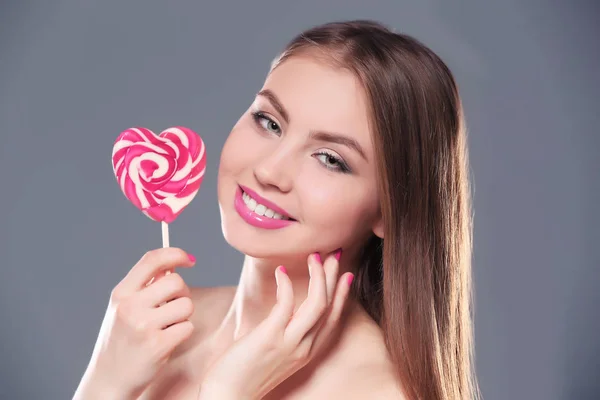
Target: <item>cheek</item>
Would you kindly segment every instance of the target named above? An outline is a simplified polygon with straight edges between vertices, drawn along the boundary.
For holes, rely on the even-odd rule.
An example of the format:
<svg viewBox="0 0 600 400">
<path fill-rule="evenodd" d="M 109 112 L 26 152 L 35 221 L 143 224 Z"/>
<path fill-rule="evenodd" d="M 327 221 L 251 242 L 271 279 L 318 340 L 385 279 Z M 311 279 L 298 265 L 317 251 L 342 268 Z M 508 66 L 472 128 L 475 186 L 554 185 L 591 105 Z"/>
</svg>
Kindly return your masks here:
<svg viewBox="0 0 600 400">
<path fill-rule="evenodd" d="M 365 231 L 370 230 L 376 210 L 376 199 L 373 188 L 361 180 L 350 177 L 341 177 L 330 176 L 315 180 L 313 175 L 313 179 L 307 179 L 303 184 L 303 213 L 307 222 L 321 233 L 347 237 L 354 235 L 363 235 Z"/>
<path fill-rule="evenodd" d="M 219 166 L 219 175 L 225 176 L 231 174 L 237 175 L 239 173 L 252 163 L 253 158 L 255 158 L 259 151 L 257 140 L 251 140 L 254 133 L 246 126 L 239 124 L 234 127 L 228 137 L 222 149 Z"/>
<path fill-rule="evenodd" d="M 217 182 L 217 194 L 220 205 L 224 205 L 229 203 L 234 192 L 235 183 L 241 180 L 240 178 L 250 162 L 247 158 L 248 150 L 251 144 L 247 137 L 250 135 L 238 124 L 231 131 L 222 148 L 218 167 Z"/>
</svg>

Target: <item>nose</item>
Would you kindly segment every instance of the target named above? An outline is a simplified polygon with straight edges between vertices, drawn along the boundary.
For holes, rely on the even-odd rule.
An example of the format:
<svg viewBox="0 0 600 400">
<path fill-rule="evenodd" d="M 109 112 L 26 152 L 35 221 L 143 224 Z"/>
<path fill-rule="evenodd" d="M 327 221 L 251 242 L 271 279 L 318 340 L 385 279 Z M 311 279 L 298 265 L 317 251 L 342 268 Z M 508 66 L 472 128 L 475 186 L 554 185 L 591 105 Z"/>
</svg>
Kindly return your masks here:
<svg viewBox="0 0 600 400">
<path fill-rule="evenodd" d="M 282 192 L 288 192 L 292 189 L 293 181 L 293 157 L 281 147 L 275 149 L 271 154 L 265 155 L 259 163 L 254 167 L 254 176 L 261 185 L 268 186 L 275 188 Z"/>
</svg>

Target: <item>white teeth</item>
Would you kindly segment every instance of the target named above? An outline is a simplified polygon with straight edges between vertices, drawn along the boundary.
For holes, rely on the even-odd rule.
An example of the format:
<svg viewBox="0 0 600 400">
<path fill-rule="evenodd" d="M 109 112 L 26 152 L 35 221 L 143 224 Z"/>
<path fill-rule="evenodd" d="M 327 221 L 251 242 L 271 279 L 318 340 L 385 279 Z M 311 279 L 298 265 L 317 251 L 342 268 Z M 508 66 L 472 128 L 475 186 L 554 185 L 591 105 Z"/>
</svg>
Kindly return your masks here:
<svg viewBox="0 0 600 400">
<path fill-rule="evenodd" d="M 288 220 L 289 218 L 283 216 L 270 209 L 263 205 L 258 203 L 253 199 L 246 193 L 242 191 L 242 197 L 244 202 L 249 209 L 254 212 L 262 216 L 265 216 L 269 218 L 277 219 L 281 219 Z"/>
<path fill-rule="evenodd" d="M 255 213 L 262 216 L 265 212 L 267 208 L 264 205 L 260 204 L 259 205 L 258 204 L 254 210 Z"/>
<path fill-rule="evenodd" d="M 250 199 L 248 203 L 247 203 L 249 208 L 253 211 L 254 211 L 257 206 L 257 202 L 253 199 Z"/>
</svg>

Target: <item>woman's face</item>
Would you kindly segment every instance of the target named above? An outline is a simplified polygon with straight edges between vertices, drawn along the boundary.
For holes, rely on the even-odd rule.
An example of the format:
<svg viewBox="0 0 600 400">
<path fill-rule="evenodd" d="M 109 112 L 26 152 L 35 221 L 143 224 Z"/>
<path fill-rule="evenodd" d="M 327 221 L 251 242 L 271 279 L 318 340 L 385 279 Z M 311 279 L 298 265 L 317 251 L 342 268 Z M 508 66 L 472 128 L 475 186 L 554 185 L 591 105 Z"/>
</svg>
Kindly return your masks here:
<svg viewBox="0 0 600 400">
<path fill-rule="evenodd" d="M 241 117 L 233 128 L 222 150 L 218 178 L 218 195 L 224 235 L 229 244 L 243 253 L 257 258 L 276 259 L 305 256 L 316 251 L 327 254 L 340 247 L 359 246 L 374 232 L 380 236 L 382 228 L 376 184 L 374 157 L 365 95 L 357 80 L 352 74 L 307 57 L 291 57 L 270 73 L 249 109 Z"/>
</svg>

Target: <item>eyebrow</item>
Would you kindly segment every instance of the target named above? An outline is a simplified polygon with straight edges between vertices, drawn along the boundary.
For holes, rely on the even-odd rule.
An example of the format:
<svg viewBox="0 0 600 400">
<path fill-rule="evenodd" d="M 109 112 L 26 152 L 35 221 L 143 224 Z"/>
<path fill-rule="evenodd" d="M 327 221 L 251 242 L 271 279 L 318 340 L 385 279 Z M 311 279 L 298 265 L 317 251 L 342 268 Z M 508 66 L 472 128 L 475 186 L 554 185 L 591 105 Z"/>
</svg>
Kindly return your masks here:
<svg viewBox="0 0 600 400">
<path fill-rule="evenodd" d="M 263 89 L 257 93 L 257 96 L 261 96 L 265 97 L 270 101 L 273 106 L 282 117 L 287 124 L 289 124 L 289 115 L 276 95 L 269 89 Z"/>
<path fill-rule="evenodd" d="M 354 139 L 341 134 L 334 133 L 321 131 L 317 131 L 315 132 L 311 132 L 310 137 L 315 140 L 319 141 L 323 141 L 340 144 L 348 147 L 358 152 L 361 157 L 367 161 L 365 153 L 359 143 Z"/>
<path fill-rule="evenodd" d="M 354 139 L 344 135 L 336 133 L 321 131 L 312 131 L 309 136 L 312 140 L 322 141 L 340 144 L 348 147 L 356 151 L 363 159 L 368 160 L 364 151 L 358 142 Z M 274 92 L 269 89 L 263 89 L 257 93 L 257 96 L 261 96 L 266 97 L 288 125 L 290 121 L 289 115 L 285 108 L 274 93 Z"/>
</svg>

